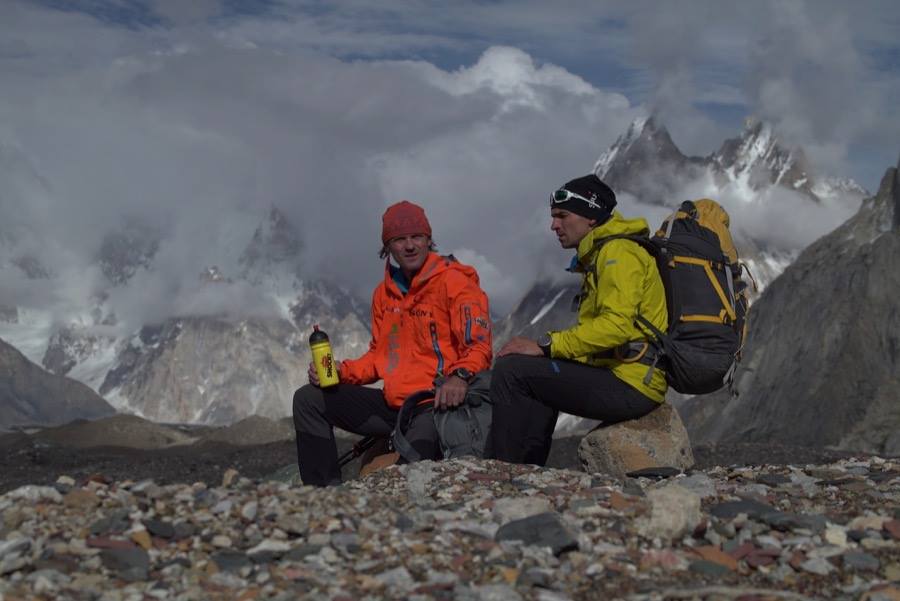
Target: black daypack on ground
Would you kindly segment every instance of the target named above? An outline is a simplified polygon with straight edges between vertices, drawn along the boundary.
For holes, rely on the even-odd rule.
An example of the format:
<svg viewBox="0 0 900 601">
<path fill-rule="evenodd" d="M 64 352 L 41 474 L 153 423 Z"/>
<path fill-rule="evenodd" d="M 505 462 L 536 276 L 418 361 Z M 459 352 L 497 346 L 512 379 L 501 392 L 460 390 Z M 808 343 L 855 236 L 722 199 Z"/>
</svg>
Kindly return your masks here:
<svg viewBox="0 0 900 601">
<path fill-rule="evenodd" d="M 476 374 L 470 382 L 464 403 L 455 408 L 443 411 L 436 411 L 433 415 L 444 459 L 456 458 L 468 455 L 484 459 L 492 415 L 492 406 L 489 398 L 490 382 L 490 371 L 483 371 Z M 397 423 L 391 436 L 392 446 L 407 462 L 420 461 L 420 455 L 410 444 L 405 437 L 405 432 L 413 416 L 414 409 L 423 401 L 434 398 L 434 390 L 416 392 L 406 399 L 398 414 Z"/>
<path fill-rule="evenodd" d="M 747 285 L 741 278 L 742 269 L 730 234 L 728 213 L 716 202 L 708 198 L 695 201 L 685 201 L 678 210 L 665 220 L 653 238 L 626 235 L 608 237 L 597 241 L 598 246 L 613 239 L 626 238 L 640 244 L 655 258 L 665 290 L 669 325 L 667 332 L 662 332 L 642 316 L 636 316 L 636 325 L 645 332 L 657 355 L 645 378 L 648 383 L 656 365 L 664 369 L 668 384 L 677 391 L 686 394 L 703 394 L 712 392 L 730 384 L 744 339 L 749 301 Z"/>
</svg>

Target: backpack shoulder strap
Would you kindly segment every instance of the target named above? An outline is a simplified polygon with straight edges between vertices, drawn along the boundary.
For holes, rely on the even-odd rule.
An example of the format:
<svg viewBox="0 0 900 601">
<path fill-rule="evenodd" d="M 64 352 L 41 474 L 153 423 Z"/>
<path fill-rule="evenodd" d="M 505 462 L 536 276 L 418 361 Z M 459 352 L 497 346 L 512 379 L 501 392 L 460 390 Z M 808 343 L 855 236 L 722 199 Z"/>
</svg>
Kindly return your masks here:
<svg viewBox="0 0 900 601">
<path fill-rule="evenodd" d="M 406 398 L 398 413 L 396 423 L 391 435 L 391 442 L 395 450 L 408 462 L 413 462 L 421 460 L 420 454 L 415 450 L 406 438 L 404 433 L 408 428 L 412 419 L 414 409 L 423 401 L 434 398 L 435 394 L 435 390 L 424 390 L 414 393 Z"/>
<path fill-rule="evenodd" d="M 661 250 L 659 246 L 648 237 L 650 236 L 633 234 L 618 234 L 596 239 L 594 247 L 598 250 L 607 243 L 619 239 L 625 239 L 636 243 L 646 250 L 650 256 L 657 260 L 660 256 Z"/>
</svg>

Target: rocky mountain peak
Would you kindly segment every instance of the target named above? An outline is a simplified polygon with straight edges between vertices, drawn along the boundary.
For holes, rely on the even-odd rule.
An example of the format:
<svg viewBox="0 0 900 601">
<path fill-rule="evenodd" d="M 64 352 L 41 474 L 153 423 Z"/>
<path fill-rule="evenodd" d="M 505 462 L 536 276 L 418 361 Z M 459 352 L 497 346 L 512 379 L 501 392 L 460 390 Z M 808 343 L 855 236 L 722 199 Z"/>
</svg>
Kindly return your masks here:
<svg viewBox="0 0 900 601">
<path fill-rule="evenodd" d="M 653 116 L 634 120 L 626 131 L 594 164 L 594 172 L 617 192 L 629 193 L 646 202 L 665 204 L 666 195 L 679 188 L 685 179 L 699 176 L 698 168 L 702 167 L 704 160 L 685 156 L 674 143 L 667 129 Z"/>
<path fill-rule="evenodd" d="M 48 424 L 59 424 L 81 418 L 90 419 L 114 414 L 113 408 L 86 385 L 74 380 L 48 373 L 30 361 L 19 351 L 0 339 L 0 430 L 17 425 Z"/>
<path fill-rule="evenodd" d="M 129 220 L 119 229 L 109 233 L 104 237 L 98 252 L 97 260 L 103 273 L 113 285 L 122 285 L 129 281 L 139 269 L 148 269 L 159 248 L 161 234 L 156 229 L 133 220 Z"/>
<path fill-rule="evenodd" d="M 224 275 L 218 266 L 214 265 L 208 267 L 201 272 L 199 276 L 200 281 L 206 283 L 231 283 L 233 280 Z"/>
<path fill-rule="evenodd" d="M 633 187 L 633 181 L 639 174 L 654 170 L 661 164 L 682 164 L 688 160 L 675 145 L 667 129 L 653 116 L 635 119 L 624 134 L 605 152 L 601 155 L 595 164 L 594 171 L 597 175 L 616 189 L 629 189 Z"/>
<path fill-rule="evenodd" d="M 811 189 L 813 182 L 809 174 L 809 167 L 803 150 L 799 148 L 788 149 L 782 144 L 770 124 L 753 118 L 748 118 L 745 122 L 745 129 L 739 137 L 726 140 L 718 151 L 709 157 L 711 164 L 720 171 L 725 173 L 729 180 L 744 182 L 754 191 L 773 185 L 779 185 L 814 196 Z"/>
<path fill-rule="evenodd" d="M 888 169 L 880 182 L 879 190 L 875 196 L 865 199 L 856 215 L 838 229 L 843 233 L 843 240 L 847 243 L 853 242 L 857 246 L 868 243 L 889 232 L 900 230 L 900 184 L 898 180 L 898 172 L 900 172 L 900 163 L 898 167 Z"/>
<path fill-rule="evenodd" d="M 266 271 L 279 264 L 292 264 L 298 259 L 302 248 L 302 243 L 300 235 L 296 228 L 278 208 L 273 205 L 270 209 L 268 219 L 262 222 L 256 229 L 250 242 L 240 257 L 239 262 L 245 274 L 253 272 Z"/>
</svg>

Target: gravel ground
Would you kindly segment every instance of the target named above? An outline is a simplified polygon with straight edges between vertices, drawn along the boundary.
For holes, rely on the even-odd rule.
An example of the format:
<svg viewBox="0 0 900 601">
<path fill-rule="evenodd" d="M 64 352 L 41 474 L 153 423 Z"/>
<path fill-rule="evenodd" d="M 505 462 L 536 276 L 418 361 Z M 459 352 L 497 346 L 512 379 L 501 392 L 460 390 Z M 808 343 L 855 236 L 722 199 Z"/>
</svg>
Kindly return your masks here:
<svg viewBox="0 0 900 601">
<path fill-rule="evenodd" d="M 191 445 L 152 450 L 143 450 L 114 447 L 70 448 L 62 444 L 50 443 L 33 436 L 18 433 L 0 436 L 0 494 L 25 484 L 51 485 L 62 474 L 78 480 L 94 475 L 101 475 L 111 480 L 136 480 L 151 479 L 160 484 L 203 482 L 212 486 L 220 483 L 224 471 L 231 467 L 250 479 L 263 479 L 280 469 L 297 462 L 294 441 L 283 441 L 251 446 L 236 446 L 226 443 L 207 440 Z M 820 464 L 860 455 L 826 449 L 791 447 L 768 444 L 698 446 L 694 450 L 698 470 L 719 466 L 810 464 Z M 577 447 L 581 437 L 569 437 L 555 440 L 547 467 L 578 468 Z M 352 447 L 355 438 L 338 438 L 339 453 L 344 453 Z M 345 480 L 355 476 L 359 469 L 359 460 L 347 465 L 344 471 Z"/>
</svg>

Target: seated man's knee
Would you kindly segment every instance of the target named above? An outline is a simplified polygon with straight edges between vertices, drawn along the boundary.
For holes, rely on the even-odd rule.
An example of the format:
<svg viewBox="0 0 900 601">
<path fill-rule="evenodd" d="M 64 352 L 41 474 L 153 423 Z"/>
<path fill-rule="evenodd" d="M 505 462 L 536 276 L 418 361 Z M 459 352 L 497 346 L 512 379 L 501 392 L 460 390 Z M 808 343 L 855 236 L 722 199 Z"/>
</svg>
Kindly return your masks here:
<svg viewBox="0 0 900 601">
<path fill-rule="evenodd" d="M 296 390 L 293 399 L 293 413 L 296 421 L 297 416 L 313 411 L 319 411 L 322 399 L 322 390 L 312 384 L 308 384 Z"/>
<path fill-rule="evenodd" d="M 492 379 L 504 379 L 518 375 L 523 372 L 523 357 L 520 355 L 507 355 L 496 360 L 492 368 L 491 373 Z"/>
</svg>

